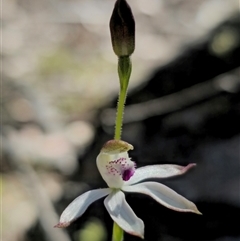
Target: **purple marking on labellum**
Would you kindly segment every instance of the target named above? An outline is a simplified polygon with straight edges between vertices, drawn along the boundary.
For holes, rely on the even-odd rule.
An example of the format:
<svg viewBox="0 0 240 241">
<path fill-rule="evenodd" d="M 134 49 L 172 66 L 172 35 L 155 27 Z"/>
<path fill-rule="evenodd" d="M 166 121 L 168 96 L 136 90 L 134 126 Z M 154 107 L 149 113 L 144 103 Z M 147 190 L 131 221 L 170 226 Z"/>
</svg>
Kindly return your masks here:
<svg viewBox="0 0 240 241">
<path fill-rule="evenodd" d="M 129 169 L 124 170 L 123 174 L 122 172 L 122 178 L 124 181 L 128 181 L 133 175 L 135 171 L 135 169 L 134 168 L 131 168 Z"/>
<path fill-rule="evenodd" d="M 134 173 L 135 171 L 136 166 L 134 162 L 133 163 L 130 159 L 124 158 L 123 157 L 116 160 L 110 161 L 108 165 L 106 165 L 106 170 L 107 168 L 108 173 L 115 176 L 116 175 L 121 175 L 123 180 L 126 181 L 128 181 Z"/>
</svg>

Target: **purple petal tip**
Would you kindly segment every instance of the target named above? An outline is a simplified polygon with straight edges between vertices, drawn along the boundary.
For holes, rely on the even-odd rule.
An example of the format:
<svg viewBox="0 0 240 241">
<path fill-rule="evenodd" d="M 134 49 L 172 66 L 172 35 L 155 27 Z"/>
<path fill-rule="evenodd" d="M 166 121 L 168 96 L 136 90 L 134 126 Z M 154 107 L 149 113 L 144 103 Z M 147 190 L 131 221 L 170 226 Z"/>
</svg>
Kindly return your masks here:
<svg viewBox="0 0 240 241">
<path fill-rule="evenodd" d="M 196 163 L 191 163 L 189 164 L 182 169 L 183 173 L 187 172 L 188 170 L 196 166 Z"/>
<path fill-rule="evenodd" d="M 64 228 L 69 226 L 71 224 L 69 223 L 59 223 L 55 225 L 54 228 Z"/>
<path fill-rule="evenodd" d="M 144 239 L 144 234 L 142 234 L 134 232 L 127 232 L 130 234 L 134 236 L 136 236 L 142 239 Z"/>
</svg>

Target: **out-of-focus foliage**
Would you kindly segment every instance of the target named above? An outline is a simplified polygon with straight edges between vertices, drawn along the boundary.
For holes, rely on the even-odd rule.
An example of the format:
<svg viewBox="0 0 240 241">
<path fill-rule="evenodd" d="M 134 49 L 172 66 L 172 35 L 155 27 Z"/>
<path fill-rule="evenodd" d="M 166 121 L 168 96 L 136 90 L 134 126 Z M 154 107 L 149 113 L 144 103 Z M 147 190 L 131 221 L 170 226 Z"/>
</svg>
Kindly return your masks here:
<svg viewBox="0 0 240 241">
<path fill-rule="evenodd" d="M 106 241 L 107 236 L 105 227 L 104 226 L 100 220 L 95 218 L 93 218 L 89 220 L 88 221 L 84 226 L 83 229 L 82 229 L 75 233 L 76 241 Z"/>
</svg>

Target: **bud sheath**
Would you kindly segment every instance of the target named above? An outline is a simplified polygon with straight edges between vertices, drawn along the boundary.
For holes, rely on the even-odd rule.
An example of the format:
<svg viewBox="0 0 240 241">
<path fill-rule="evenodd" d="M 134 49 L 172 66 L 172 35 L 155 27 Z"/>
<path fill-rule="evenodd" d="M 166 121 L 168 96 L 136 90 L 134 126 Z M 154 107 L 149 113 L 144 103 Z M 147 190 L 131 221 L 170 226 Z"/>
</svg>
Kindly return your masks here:
<svg viewBox="0 0 240 241">
<path fill-rule="evenodd" d="M 133 15 L 130 7 L 126 1 L 127 0 L 117 0 L 114 7 L 112 15 L 110 21 L 110 27 L 111 37 L 113 49 L 115 53 L 118 57 L 130 56 L 134 51 L 135 47 L 135 23 Z"/>
</svg>

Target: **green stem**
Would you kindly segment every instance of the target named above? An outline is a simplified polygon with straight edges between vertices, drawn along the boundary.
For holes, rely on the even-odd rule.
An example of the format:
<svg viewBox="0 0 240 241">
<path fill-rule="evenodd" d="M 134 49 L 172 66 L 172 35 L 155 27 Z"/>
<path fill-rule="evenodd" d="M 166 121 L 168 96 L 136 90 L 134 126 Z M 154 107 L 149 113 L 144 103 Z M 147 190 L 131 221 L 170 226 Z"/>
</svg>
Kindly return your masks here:
<svg viewBox="0 0 240 241">
<path fill-rule="evenodd" d="M 123 241 L 123 230 L 114 222 L 113 226 L 113 230 L 112 241 Z"/>
<path fill-rule="evenodd" d="M 125 57 L 120 57 L 118 63 L 118 72 L 120 84 L 119 98 L 118 99 L 117 110 L 115 126 L 115 131 L 114 138 L 115 140 L 119 140 L 121 139 L 123 120 L 124 110 L 125 106 L 125 102 L 127 94 L 128 85 L 131 73 L 132 68 L 131 61 L 129 56 L 123 56 Z M 120 227 L 114 222 L 113 228 L 112 241 L 123 241 L 123 235 L 124 233 L 121 227 Z"/>
<path fill-rule="evenodd" d="M 119 95 L 117 107 L 117 112 L 115 126 L 115 134 L 114 139 L 116 140 L 120 140 L 121 138 L 122 131 L 123 119 L 124 112 L 125 106 L 126 95 L 126 91 L 122 90 L 120 90 Z"/>
<path fill-rule="evenodd" d="M 120 57 L 118 63 L 118 72 L 120 84 L 119 98 L 118 99 L 117 110 L 115 126 L 115 133 L 114 138 L 115 140 L 119 140 L 121 139 L 123 120 L 124 110 L 125 106 L 125 102 L 127 94 L 128 85 L 131 73 L 132 68 L 131 61 L 129 56 L 123 56 L 125 57 Z"/>
</svg>

